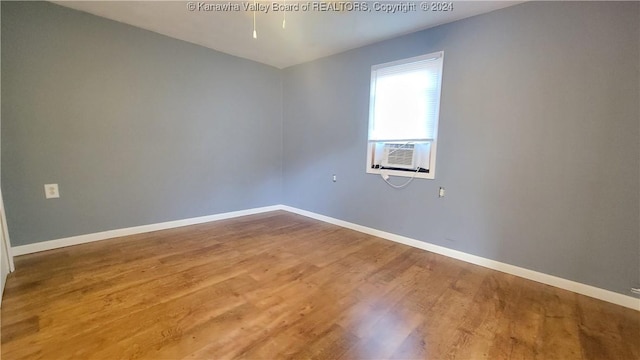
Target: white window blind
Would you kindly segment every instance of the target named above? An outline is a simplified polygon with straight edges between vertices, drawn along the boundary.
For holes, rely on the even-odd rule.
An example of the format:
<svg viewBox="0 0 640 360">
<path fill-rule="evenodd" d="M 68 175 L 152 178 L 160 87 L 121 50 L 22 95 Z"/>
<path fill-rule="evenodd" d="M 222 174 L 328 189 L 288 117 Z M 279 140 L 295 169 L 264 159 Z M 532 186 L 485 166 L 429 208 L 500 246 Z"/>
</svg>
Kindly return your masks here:
<svg viewBox="0 0 640 360">
<path fill-rule="evenodd" d="M 442 52 L 427 55 L 372 67 L 370 124 L 369 131 L 369 141 L 435 141 L 439 112 L 442 66 Z"/>
</svg>

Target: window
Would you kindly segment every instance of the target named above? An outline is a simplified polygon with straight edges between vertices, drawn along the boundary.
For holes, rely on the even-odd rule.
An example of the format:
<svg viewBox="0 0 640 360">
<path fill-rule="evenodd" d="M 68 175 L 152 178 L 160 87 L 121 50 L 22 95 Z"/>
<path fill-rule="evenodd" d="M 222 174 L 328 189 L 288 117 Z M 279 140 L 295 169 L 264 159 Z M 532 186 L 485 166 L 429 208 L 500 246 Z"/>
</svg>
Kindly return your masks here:
<svg viewBox="0 0 640 360">
<path fill-rule="evenodd" d="M 443 60 L 443 51 L 421 56 L 373 66 L 371 73 L 371 82 L 368 141 L 367 173 L 382 174 L 385 179 L 389 175 L 431 179 L 435 179 L 435 166 Z"/>
</svg>

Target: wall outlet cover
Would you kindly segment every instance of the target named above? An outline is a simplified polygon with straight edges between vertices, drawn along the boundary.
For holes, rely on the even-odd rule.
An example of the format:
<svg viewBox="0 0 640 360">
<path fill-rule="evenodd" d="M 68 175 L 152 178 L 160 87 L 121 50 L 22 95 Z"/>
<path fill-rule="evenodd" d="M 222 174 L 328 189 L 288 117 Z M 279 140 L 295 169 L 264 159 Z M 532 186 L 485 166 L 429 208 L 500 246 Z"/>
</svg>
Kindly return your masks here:
<svg viewBox="0 0 640 360">
<path fill-rule="evenodd" d="M 44 185 L 45 193 L 45 198 L 47 199 L 58 198 L 60 197 L 58 184 L 46 184 Z"/>
</svg>

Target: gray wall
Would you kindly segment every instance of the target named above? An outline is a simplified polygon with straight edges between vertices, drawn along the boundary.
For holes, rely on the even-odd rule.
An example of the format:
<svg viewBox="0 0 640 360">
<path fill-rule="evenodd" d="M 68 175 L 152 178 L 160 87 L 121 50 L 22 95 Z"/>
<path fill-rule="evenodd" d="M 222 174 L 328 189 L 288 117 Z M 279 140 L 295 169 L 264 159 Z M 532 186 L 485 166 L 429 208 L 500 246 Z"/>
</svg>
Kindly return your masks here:
<svg viewBox="0 0 640 360">
<path fill-rule="evenodd" d="M 519 5 L 285 69 L 283 83 L 284 113 L 284 202 L 288 205 L 614 291 L 629 295 L 629 288 L 640 283 L 639 177 L 640 161 L 640 109 L 639 2 L 614 3 L 538 2 Z M 407 188 L 399 191 L 386 185 L 378 175 L 365 174 L 370 69 L 371 65 L 441 50 L 445 52 L 436 180 L 416 180 Z M 440 199 L 436 196 L 439 185 L 447 188 L 447 197 Z M 335 184 L 330 180 L 333 172 L 339 177 Z M 398 184 L 405 178 L 391 178 Z"/>
<path fill-rule="evenodd" d="M 2 2 L 2 182 L 12 246 L 107 230 L 276 204 L 281 203 L 282 185 L 281 147 L 282 143 L 281 70 L 245 60 L 129 26 L 47 3 L 33 2 Z M 59 183 L 61 199 L 44 200 L 44 183 Z"/>
</svg>

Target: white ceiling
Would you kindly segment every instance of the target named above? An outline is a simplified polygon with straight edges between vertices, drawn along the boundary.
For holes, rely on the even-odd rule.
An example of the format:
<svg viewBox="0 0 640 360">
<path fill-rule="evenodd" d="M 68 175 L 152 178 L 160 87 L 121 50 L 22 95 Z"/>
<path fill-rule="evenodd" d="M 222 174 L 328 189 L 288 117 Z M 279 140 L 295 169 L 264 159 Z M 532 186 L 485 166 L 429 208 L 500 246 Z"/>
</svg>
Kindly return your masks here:
<svg viewBox="0 0 640 360">
<path fill-rule="evenodd" d="M 394 2 L 416 4 L 416 11 L 392 14 L 374 10 L 374 2 L 366 2 L 371 11 L 292 11 L 286 13 L 286 29 L 282 29 L 283 11 L 256 12 L 257 39 L 253 39 L 253 11 L 189 11 L 189 2 L 163 1 L 53 1 L 57 4 L 117 21 L 237 56 L 281 68 L 309 61 L 379 41 L 513 5 L 523 1 L 457 1 L 453 3 L 453 11 L 442 12 L 422 11 L 418 1 Z M 253 0 L 245 1 L 194 1 L 193 4 L 237 4 L 242 8 L 245 4 L 253 4 Z M 273 1 L 258 1 L 262 6 L 272 6 Z M 340 6 L 339 1 L 330 1 L 335 7 Z M 294 0 L 286 0 L 287 5 L 296 4 Z M 301 5 L 309 3 L 305 0 Z"/>
</svg>

